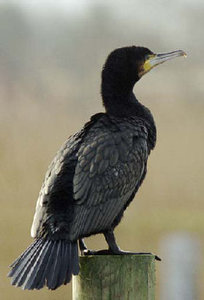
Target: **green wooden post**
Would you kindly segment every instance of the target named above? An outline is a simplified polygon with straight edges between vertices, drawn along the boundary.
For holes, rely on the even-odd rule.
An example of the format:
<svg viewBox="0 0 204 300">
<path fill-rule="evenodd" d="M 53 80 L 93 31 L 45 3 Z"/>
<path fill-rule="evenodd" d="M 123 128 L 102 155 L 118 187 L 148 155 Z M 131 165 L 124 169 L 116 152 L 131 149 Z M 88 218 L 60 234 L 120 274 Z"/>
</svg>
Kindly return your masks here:
<svg viewBox="0 0 204 300">
<path fill-rule="evenodd" d="M 73 293 L 73 300 L 155 300 L 155 255 L 144 255 L 108 255 L 94 256 L 80 257 L 80 272 L 78 276 L 74 276 L 72 289 Z"/>
</svg>

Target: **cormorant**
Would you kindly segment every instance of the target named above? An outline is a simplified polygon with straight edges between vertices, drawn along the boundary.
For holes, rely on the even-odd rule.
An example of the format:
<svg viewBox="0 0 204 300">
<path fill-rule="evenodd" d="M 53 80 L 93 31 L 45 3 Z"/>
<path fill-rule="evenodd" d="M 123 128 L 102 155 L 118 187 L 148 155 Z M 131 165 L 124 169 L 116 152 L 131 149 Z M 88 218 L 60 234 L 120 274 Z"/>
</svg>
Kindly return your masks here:
<svg viewBox="0 0 204 300">
<path fill-rule="evenodd" d="M 108 250 L 102 250 L 95 253 L 126 254 L 117 246 L 114 235 L 114 229 L 121 221 L 124 211 L 133 199 L 146 174 L 147 159 L 156 142 L 156 129 L 153 117 L 149 109 L 140 103 L 136 98 L 133 92 L 134 85 L 141 77 L 155 66 L 175 57 L 186 55 L 182 50 L 157 55 L 148 49 L 143 47 L 130 46 L 114 50 L 108 57 L 102 71 L 102 79 L 101 92 L 105 113 L 99 113 L 91 117 L 90 121 L 78 132 L 70 137 L 60 149 L 47 171 L 38 199 L 30 235 L 36 240 L 30 246 L 12 265 L 9 275 L 12 279 L 12 285 L 20 286 L 24 289 L 41 289 L 45 285 L 50 289 L 55 289 L 61 285 L 70 282 L 72 275 L 77 275 L 79 271 L 78 252 L 77 240 L 81 250 L 84 254 L 95 254 L 86 248 L 83 238 L 98 233 L 103 233 L 108 244 Z"/>
</svg>

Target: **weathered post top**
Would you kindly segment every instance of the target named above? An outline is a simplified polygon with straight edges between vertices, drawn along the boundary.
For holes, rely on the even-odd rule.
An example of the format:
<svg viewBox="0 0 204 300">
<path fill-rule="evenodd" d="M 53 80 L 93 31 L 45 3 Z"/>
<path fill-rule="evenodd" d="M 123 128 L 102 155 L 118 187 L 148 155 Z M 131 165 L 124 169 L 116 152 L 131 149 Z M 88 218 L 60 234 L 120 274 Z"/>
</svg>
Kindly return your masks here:
<svg viewBox="0 0 204 300">
<path fill-rule="evenodd" d="M 80 257 L 80 265 L 81 269 L 79 275 L 73 277 L 73 300 L 155 300 L 155 256 L 146 254 L 142 255 L 104 255 L 94 256 Z"/>
</svg>

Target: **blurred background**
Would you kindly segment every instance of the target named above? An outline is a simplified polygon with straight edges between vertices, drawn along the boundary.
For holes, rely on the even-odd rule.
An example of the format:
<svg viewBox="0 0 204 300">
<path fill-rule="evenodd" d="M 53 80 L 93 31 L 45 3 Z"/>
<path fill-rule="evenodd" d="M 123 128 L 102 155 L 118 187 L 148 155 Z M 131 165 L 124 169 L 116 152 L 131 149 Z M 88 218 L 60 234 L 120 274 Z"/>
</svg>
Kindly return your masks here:
<svg viewBox="0 0 204 300">
<path fill-rule="evenodd" d="M 200 0 L 173 0 L 169 1 L 131 0 L 127 1 L 117 0 L 90 1 L 86 0 L 70 1 L 32 0 L 0 1 L 0 165 L 1 209 L 0 214 L 0 300 L 13 299 L 57 299 L 66 300 L 71 299 L 71 286 L 62 287 L 54 292 L 44 289 L 40 291 L 24 291 L 11 286 L 6 276 L 9 264 L 31 243 L 30 230 L 37 197 L 48 165 L 61 145 L 68 136 L 80 129 L 92 114 L 103 110 L 100 94 L 100 72 L 107 55 L 115 48 L 128 45 L 143 45 L 155 52 L 166 52 L 178 49 L 185 50 L 188 55 L 187 59 L 179 58 L 158 67 L 146 75 L 135 87 L 135 94 L 140 101 L 151 109 L 156 121 L 158 132 L 158 143 L 149 160 L 147 177 L 135 200 L 127 210 L 123 220 L 115 232 L 121 249 L 152 252 L 162 257 L 163 261 L 156 266 L 157 278 L 157 299 L 166 300 L 162 286 L 168 283 L 171 273 L 168 269 L 174 258 L 169 262 L 170 254 L 179 249 L 184 258 L 191 252 L 194 259 L 192 270 L 194 294 L 189 300 L 204 299 L 204 265 L 202 257 L 204 249 L 204 203 L 203 199 L 204 189 L 203 181 L 204 114 L 203 84 L 204 72 L 204 41 L 203 37 L 204 17 L 204 2 Z M 97 249 L 106 246 L 102 235 L 87 239 L 88 247 Z M 179 238 L 188 240 L 182 244 Z M 179 258 L 174 266 L 181 263 Z M 182 261 L 181 267 L 188 263 Z M 173 243 L 175 249 L 170 250 Z"/>
</svg>

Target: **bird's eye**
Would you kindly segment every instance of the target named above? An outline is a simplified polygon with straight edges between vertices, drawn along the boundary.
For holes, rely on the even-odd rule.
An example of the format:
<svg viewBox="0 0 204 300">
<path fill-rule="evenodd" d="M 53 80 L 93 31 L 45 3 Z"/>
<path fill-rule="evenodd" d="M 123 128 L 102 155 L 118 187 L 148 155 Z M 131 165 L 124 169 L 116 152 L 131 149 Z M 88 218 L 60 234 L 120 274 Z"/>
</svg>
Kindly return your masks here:
<svg viewBox="0 0 204 300">
<path fill-rule="evenodd" d="M 148 60 L 154 55 L 152 54 L 146 54 L 145 57 L 144 61 Z"/>
</svg>

